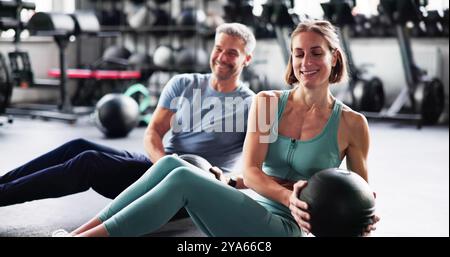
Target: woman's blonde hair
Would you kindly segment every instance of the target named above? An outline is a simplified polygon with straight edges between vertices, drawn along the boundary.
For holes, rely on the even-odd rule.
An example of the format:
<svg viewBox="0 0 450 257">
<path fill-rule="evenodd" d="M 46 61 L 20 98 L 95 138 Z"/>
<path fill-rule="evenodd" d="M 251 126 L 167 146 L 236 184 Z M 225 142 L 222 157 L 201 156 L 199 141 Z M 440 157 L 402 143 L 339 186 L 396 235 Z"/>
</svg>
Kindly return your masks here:
<svg viewBox="0 0 450 257">
<path fill-rule="evenodd" d="M 337 83 L 342 81 L 347 80 L 348 75 L 347 70 L 347 63 L 345 55 L 340 45 L 340 41 L 336 29 L 330 22 L 323 20 L 305 20 L 298 24 L 295 30 L 292 32 L 291 37 L 290 49 L 291 53 L 286 69 L 285 76 L 285 80 L 287 84 L 292 85 L 298 82 L 293 70 L 292 61 L 292 44 L 293 38 L 302 32 L 314 32 L 322 36 L 326 40 L 330 50 L 336 53 L 337 60 L 336 64 L 332 69 L 329 79 L 329 83 Z"/>
</svg>

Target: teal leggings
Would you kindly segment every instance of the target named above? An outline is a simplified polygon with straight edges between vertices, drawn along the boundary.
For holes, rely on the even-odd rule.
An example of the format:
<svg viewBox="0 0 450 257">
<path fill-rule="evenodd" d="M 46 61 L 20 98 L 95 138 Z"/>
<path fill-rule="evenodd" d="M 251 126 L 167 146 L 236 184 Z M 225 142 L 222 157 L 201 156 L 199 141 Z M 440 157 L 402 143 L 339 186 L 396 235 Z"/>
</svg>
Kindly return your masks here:
<svg viewBox="0 0 450 257">
<path fill-rule="evenodd" d="M 197 227 L 201 229 L 207 236 L 271 236 L 275 237 L 284 236 L 301 236 L 301 231 L 293 220 L 274 214 L 257 202 L 242 192 L 219 181 L 211 174 L 201 170 L 175 156 L 165 156 L 151 167 L 141 178 L 125 190 L 104 209 L 100 213 L 98 217 L 104 224 L 110 236 L 139 236 L 153 232 L 165 224 L 183 207 L 187 210 Z"/>
</svg>

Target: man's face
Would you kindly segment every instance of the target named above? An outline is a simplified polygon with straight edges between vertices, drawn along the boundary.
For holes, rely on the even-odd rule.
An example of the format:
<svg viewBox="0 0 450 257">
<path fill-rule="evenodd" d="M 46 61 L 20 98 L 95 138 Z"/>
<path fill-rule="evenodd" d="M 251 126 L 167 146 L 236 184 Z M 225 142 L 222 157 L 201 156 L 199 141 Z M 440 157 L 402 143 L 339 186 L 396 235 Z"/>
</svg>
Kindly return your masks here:
<svg viewBox="0 0 450 257">
<path fill-rule="evenodd" d="M 246 54 L 244 49 L 245 47 L 245 43 L 241 38 L 223 33 L 220 33 L 216 39 L 215 44 L 210 57 L 210 66 L 212 71 L 218 80 L 227 80 L 239 77 L 244 67 L 250 62 L 251 56 Z"/>
</svg>

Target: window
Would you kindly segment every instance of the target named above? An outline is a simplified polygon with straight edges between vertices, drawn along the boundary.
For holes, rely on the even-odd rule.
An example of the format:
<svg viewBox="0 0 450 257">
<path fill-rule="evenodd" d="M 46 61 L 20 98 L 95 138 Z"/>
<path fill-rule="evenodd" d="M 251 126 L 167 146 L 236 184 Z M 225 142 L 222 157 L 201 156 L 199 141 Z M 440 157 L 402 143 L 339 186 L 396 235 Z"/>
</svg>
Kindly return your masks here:
<svg viewBox="0 0 450 257">
<path fill-rule="evenodd" d="M 449 8 L 449 1 L 447 0 L 428 0 L 428 4 L 426 7 L 426 9 L 427 11 L 434 10 L 442 11 Z"/>
<path fill-rule="evenodd" d="M 35 3 L 36 8 L 33 12 L 33 10 L 22 10 L 21 15 L 21 19 L 22 21 L 26 21 L 30 19 L 32 15 L 36 12 L 49 12 L 53 11 L 57 12 L 72 13 L 75 11 L 75 0 L 66 0 L 62 1 L 54 0 L 24 0 L 27 2 L 31 2 Z"/>
<path fill-rule="evenodd" d="M 295 4 L 294 11 L 296 14 L 303 15 L 301 14 L 306 15 L 310 18 L 315 19 L 319 19 L 323 18 L 324 13 L 320 4 L 326 2 L 330 2 L 327 0 L 295 0 Z"/>
</svg>

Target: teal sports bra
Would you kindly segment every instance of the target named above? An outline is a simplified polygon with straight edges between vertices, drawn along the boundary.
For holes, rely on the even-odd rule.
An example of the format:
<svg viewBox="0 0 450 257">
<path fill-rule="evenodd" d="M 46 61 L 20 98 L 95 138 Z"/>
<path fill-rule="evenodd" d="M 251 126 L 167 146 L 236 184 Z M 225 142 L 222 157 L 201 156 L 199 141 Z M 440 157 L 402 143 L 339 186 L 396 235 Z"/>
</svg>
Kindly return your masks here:
<svg viewBox="0 0 450 257">
<path fill-rule="evenodd" d="M 313 138 L 306 140 L 297 140 L 278 134 L 275 142 L 269 144 L 268 151 L 262 169 L 268 175 L 291 181 L 305 180 L 309 179 L 312 175 L 321 170 L 340 166 L 341 162 L 338 144 L 337 135 L 342 107 L 343 103 L 336 99 L 334 104 L 332 113 L 322 131 Z M 289 94 L 291 90 L 282 91 L 278 105 L 278 120 L 280 120 L 286 106 Z"/>
<path fill-rule="evenodd" d="M 337 134 L 343 103 L 336 99 L 334 104 L 332 113 L 322 131 L 312 139 L 306 140 L 297 140 L 278 134 L 277 126 L 272 127 L 271 133 L 275 133 L 276 139 L 274 142 L 269 144 L 268 151 L 262 169 L 265 174 L 283 179 L 292 181 L 307 180 L 315 173 L 326 168 L 339 167 L 341 162 L 337 138 Z M 294 222 L 295 221 L 290 212 L 289 208 L 278 202 L 265 197 L 256 193 L 252 197 L 263 206 L 273 213 L 289 219 Z M 291 90 L 282 91 L 278 105 L 278 120 L 280 119 L 286 106 L 289 94 Z"/>
</svg>

